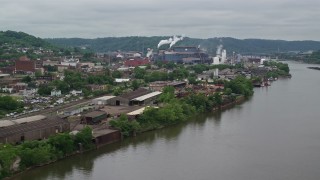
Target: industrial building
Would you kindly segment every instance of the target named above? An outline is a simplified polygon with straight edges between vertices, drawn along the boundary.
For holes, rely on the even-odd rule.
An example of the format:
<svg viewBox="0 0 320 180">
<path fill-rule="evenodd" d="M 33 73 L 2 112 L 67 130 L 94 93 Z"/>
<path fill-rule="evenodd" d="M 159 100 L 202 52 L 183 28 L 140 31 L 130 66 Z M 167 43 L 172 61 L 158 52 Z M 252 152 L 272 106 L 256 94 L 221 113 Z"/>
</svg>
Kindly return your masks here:
<svg viewBox="0 0 320 180">
<path fill-rule="evenodd" d="M 156 98 L 162 93 L 157 91 L 155 92 L 149 92 L 147 89 L 141 88 L 140 89 L 112 98 L 108 100 L 108 105 L 119 106 L 123 106 L 142 105 L 153 104 L 156 100 Z"/>
<path fill-rule="evenodd" d="M 158 91 L 154 91 L 156 92 L 152 92 L 142 96 L 135 98 L 131 100 L 133 106 L 134 105 L 141 105 L 139 106 L 146 105 L 151 105 L 156 102 L 158 97 L 162 92 Z"/>
<path fill-rule="evenodd" d="M 108 104 L 108 100 L 113 98 L 117 96 L 104 96 L 102 97 L 96 98 L 92 100 L 92 104 L 97 105 L 104 105 Z"/>
<path fill-rule="evenodd" d="M 93 137 L 93 140 L 96 145 L 97 148 L 101 146 L 115 142 L 120 141 L 122 138 L 121 132 L 118 130 L 110 129 L 104 128 L 106 129 L 94 129 L 92 133 Z"/>
<path fill-rule="evenodd" d="M 24 73 L 22 74 L 29 73 L 34 73 L 36 70 L 36 65 L 34 61 L 32 61 L 25 56 L 22 57 L 18 60 L 15 61 L 15 72 L 18 73 Z"/>
<path fill-rule="evenodd" d="M 14 120 L 4 120 L 0 121 L 0 143 L 10 143 L 14 144 L 22 142 L 28 140 L 28 141 L 45 139 L 46 138 L 57 133 L 65 132 L 70 130 L 70 125 L 68 121 L 57 117 L 47 117 L 43 115 L 37 115 L 35 116 L 27 117 Z"/>
<path fill-rule="evenodd" d="M 144 59 L 140 57 L 135 57 L 137 58 L 130 58 L 125 61 L 124 60 L 124 65 L 127 67 L 134 67 L 141 66 L 145 65 L 150 64 L 150 60 L 148 58 L 144 58 Z"/>
<path fill-rule="evenodd" d="M 165 51 L 161 51 L 158 53 L 158 57 L 155 58 L 164 61 L 179 63 L 190 64 L 202 64 L 206 63 L 208 64 L 212 62 L 212 60 L 207 53 L 203 51 L 196 47 L 190 46 L 183 46 L 179 47 L 174 47 L 170 50 Z"/>
<path fill-rule="evenodd" d="M 82 123 L 85 124 L 97 124 L 99 123 L 103 120 L 107 119 L 107 113 L 106 113 L 102 111 L 93 111 L 88 113 L 83 116 L 83 120 Z"/>
<path fill-rule="evenodd" d="M 178 90 L 177 91 L 182 89 L 185 88 L 187 83 L 184 81 L 157 81 L 149 83 L 149 88 L 154 91 L 162 91 L 163 88 L 167 86 L 171 86 L 172 87 L 176 89 L 174 90 Z"/>
<path fill-rule="evenodd" d="M 119 106 L 128 106 L 132 105 L 132 104 L 131 100 L 138 97 L 149 93 L 148 89 L 140 88 L 135 91 L 129 92 L 119 96 L 117 96 L 108 100 L 108 105 Z"/>
</svg>

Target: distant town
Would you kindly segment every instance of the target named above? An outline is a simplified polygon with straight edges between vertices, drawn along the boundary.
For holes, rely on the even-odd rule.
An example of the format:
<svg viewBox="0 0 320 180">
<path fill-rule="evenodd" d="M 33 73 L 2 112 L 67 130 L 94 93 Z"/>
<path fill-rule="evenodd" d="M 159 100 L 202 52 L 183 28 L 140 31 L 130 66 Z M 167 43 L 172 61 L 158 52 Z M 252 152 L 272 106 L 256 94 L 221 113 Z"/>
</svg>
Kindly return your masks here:
<svg viewBox="0 0 320 180">
<path fill-rule="evenodd" d="M 218 110 L 243 101 L 254 93 L 252 87 L 266 88 L 279 78 L 291 78 L 288 65 L 266 56 L 248 55 L 242 55 L 229 51 L 221 45 L 217 46 L 215 55 L 209 55 L 206 51 L 196 44 L 192 46 L 179 46 L 175 44 L 183 40 L 183 36 L 173 36 L 172 38 L 161 40 L 155 49 L 148 48 L 146 52 L 134 51 L 117 51 L 105 53 L 96 53 L 89 50 L 85 47 L 63 48 L 52 46 L 45 43 L 46 47 L 32 46 L 26 46 L 22 43 L 13 43 L 1 42 L 0 77 L 0 143 L 20 146 L 25 142 L 51 139 L 48 143 L 52 142 L 53 136 L 63 133 L 74 135 L 85 132 L 89 128 L 91 133 L 88 141 L 79 141 L 67 151 L 63 151 L 61 156 L 29 164 L 23 164 L 27 166 L 40 165 L 63 157 L 70 154 L 119 141 L 126 136 L 133 136 L 144 131 L 156 129 L 183 121 L 195 114 L 205 112 Z M 13 168 L 11 163 L 17 162 L 16 153 L 10 161 L 9 174 L 16 171 L 20 171 L 19 167 Z M 164 46 L 166 49 L 158 49 Z"/>
</svg>

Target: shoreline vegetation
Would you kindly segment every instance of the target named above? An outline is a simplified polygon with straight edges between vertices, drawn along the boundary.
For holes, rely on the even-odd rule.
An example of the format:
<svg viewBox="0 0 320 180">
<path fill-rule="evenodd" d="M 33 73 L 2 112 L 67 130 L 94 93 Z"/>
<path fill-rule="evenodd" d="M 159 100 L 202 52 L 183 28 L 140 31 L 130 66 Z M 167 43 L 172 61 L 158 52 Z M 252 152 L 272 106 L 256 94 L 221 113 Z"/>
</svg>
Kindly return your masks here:
<svg viewBox="0 0 320 180">
<path fill-rule="evenodd" d="M 143 114 L 133 121 L 129 120 L 127 116 L 121 115 L 119 119 L 113 120 L 110 121 L 110 125 L 115 128 L 120 130 L 124 137 L 132 136 L 138 133 L 141 133 L 145 131 L 153 130 L 176 124 L 187 121 L 191 117 L 196 114 L 210 112 L 221 109 L 230 104 L 234 104 L 236 102 L 242 99 L 247 98 L 253 95 L 253 85 L 251 81 L 242 76 L 239 76 L 234 79 L 228 82 L 224 82 L 224 91 L 218 92 L 211 95 L 206 95 L 202 93 L 196 94 L 198 93 L 191 92 L 186 96 L 182 98 L 175 98 L 174 93 L 174 87 L 165 87 L 162 94 L 159 98 L 160 105 L 159 108 L 149 107 L 145 110 Z"/>
<path fill-rule="evenodd" d="M 175 89 L 168 86 L 164 88 L 162 93 L 158 100 L 158 107 L 147 107 L 143 114 L 133 120 L 129 119 L 126 115 L 122 115 L 117 119 L 109 121 L 110 126 L 121 131 L 122 137 L 127 137 L 134 136 L 141 133 L 166 127 L 188 121 L 197 114 L 222 110 L 229 108 L 236 104 L 244 101 L 253 95 L 254 81 L 262 81 L 261 77 L 254 77 L 249 79 L 240 75 L 231 80 L 219 80 L 219 84 L 223 84 L 223 88 L 213 94 L 198 93 L 189 88 L 186 95 L 179 98 L 175 96 Z M 73 155 L 92 150 L 96 148 L 92 140 L 92 132 L 91 128 L 87 127 L 76 134 L 66 133 L 60 133 L 52 136 L 45 140 L 37 141 L 26 141 L 18 145 L 4 144 L 0 144 L 0 179 L 6 178 L 33 168 L 46 165 Z M 289 65 L 278 62 L 269 62 L 264 65 L 273 68 L 277 67 L 276 70 L 264 74 L 264 78 L 272 77 L 276 78 L 281 77 L 288 77 L 289 73 Z"/>
<path fill-rule="evenodd" d="M 307 68 L 315 70 L 320 70 L 320 67 L 307 67 Z"/>
</svg>

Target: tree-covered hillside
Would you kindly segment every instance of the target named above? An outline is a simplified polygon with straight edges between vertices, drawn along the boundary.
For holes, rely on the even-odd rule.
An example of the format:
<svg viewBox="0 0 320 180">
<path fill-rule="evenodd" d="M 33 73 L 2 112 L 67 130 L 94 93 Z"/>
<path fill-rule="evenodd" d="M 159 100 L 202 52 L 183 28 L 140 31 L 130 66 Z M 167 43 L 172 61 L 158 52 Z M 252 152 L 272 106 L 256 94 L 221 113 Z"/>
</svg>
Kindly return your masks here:
<svg viewBox="0 0 320 180">
<path fill-rule="evenodd" d="M 298 51 L 319 50 L 320 48 L 320 42 L 316 41 L 295 41 L 273 40 L 252 39 L 248 39 L 242 40 L 226 37 L 222 38 L 212 38 L 206 39 L 188 38 L 184 38 L 184 40 L 178 42 L 175 46 L 196 46 L 200 45 L 200 47 L 206 50 L 211 54 L 215 54 L 217 46 L 221 44 L 226 48 L 228 52 L 235 52 L 245 54 L 250 54 L 254 53 L 258 54 L 278 52 Z M 157 46 L 160 40 L 164 39 L 168 39 L 170 37 L 162 37 L 158 36 L 154 37 L 136 37 L 112 37 L 92 39 L 70 38 L 45 39 L 49 42 L 60 46 L 67 47 L 88 47 L 92 49 L 97 52 L 104 52 L 120 50 L 125 51 L 133 50 L 136 51 L 143 51 L 145 52 L 147 48 L 157 49 Z M 169 45 L 165 45 L 160 48 L 165 49 L 169 48 Z"/>
<path fill-rule="evenodd" d="M 7 31 L 0 31 L 0 67 L 8 66 L 13 64 L 11 60 L 15 60 L 22 56 L 26 56 L 32 60 L 50 57 L 69 56 L 74 55 L 85 54 L 89 55 L 93 52 L 90 49 L 82 50 L 79 48 L 64 48 L 60 46 L 55 45 L 45 40 L 28 34 L 23 32 Z"/>
<path fill-rule="evenodd" d="M 18 58 L 22 56 L 26 56 L 31 59 L 35 59 L 40 57 L 44 55 L 50 54 L 59 49 L 58 47 L 40 38 L 35 37 L 31 35 L 27 34 L 23 32 L 7 31 L 0 31 L 0 60 L 13 60 Z M 3 64 L 3 62 L 0 66 L 0 67 L 10 65 L 7 63 Z"/>
<path fill-rule="evenodd" d="M 7 31 L 0 31 L 0 46 L 6 44 L 6 43 L 9 44 L 14 45 L 18 47 L 23 47 L 27 48 L 34 47 L 40 47 L 44 48 L 51 47 L 51 44 L 46 41 L 43 40 L 43 39 L 27 34 L 23 32 Z"/>
</svg>

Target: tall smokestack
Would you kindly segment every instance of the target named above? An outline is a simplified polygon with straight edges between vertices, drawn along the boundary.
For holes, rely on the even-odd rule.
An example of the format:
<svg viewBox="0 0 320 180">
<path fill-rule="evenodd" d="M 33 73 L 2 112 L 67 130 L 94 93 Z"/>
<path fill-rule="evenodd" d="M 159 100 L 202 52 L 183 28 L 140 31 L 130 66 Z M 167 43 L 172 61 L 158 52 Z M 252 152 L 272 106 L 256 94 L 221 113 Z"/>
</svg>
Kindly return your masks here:
<svg viewBox="0 0 320 180">
<path fill-rule="evenodd" d="M 220 64 L 219 59 L 219 57 L 213 57 L 213 61 L 212 64 L 216 65 Z"/>
<path fill-rule="evenodd" d="M 226 62 L 226 58 L 227 54 L 225 49 L 222 50 L 221 59 L 221 63 L 224 64 Z"/>
</svg>

